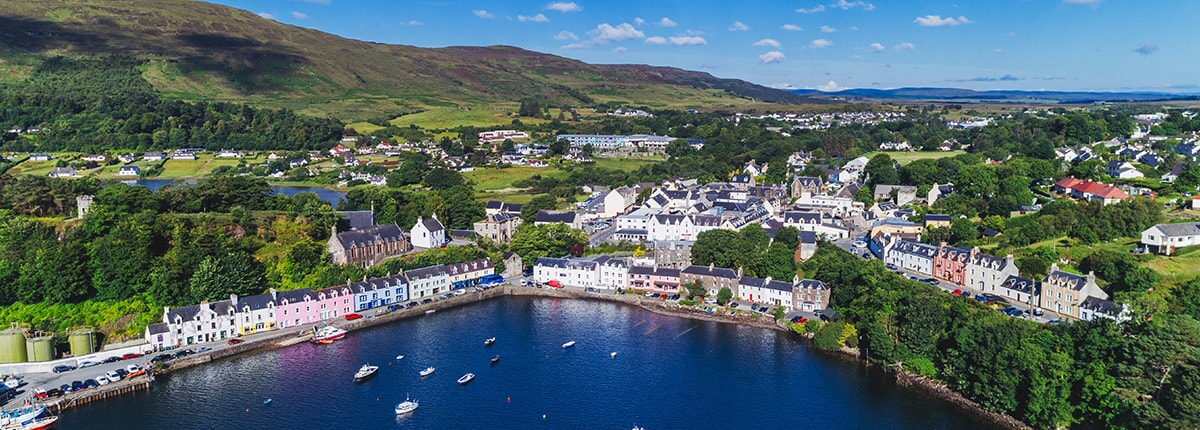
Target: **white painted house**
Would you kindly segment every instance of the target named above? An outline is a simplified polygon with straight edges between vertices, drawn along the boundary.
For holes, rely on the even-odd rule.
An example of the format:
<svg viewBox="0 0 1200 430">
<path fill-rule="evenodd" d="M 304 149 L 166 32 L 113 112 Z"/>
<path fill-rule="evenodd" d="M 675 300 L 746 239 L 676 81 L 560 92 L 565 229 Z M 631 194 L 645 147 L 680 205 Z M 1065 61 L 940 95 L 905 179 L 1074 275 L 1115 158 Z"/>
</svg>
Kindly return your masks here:
<svg viewBox="0 0 1200 430">
<path fill-rule="evenodd" d="M 437 220 L 436 213 L 429 218 L 420 217 L 411 230 L 410 234 L 411 246 L 425 248 L 436 248 L 444 244 L 446 240 L 446 232 L 444 226 Z"/>
<path fill-rule="evenodd" d="M 1148 250 L 1155 253 L 1169 255 L 1173 254 L 1178 248 L 1200 244 L 1200 223 L 1186 223 L 1158 224 L 1142 232 L 1141 237 L 1141 244 Z"/>
</svg>

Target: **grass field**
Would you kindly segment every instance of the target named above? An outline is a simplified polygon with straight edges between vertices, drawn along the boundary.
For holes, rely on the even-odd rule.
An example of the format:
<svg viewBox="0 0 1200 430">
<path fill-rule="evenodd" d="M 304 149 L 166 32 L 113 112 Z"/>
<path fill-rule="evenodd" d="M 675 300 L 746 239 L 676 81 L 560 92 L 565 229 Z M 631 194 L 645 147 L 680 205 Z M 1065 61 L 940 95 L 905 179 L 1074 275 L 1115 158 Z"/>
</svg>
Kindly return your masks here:
<svg viewBox="0 0 1200 430">
<path fill-rule="evenodd" d="M 918 151 L 920 152 L 888 151 L 884 152 L 880 151 L 864 154 L 868 159 L 878 154 L 884 153 L 888 155 L 894 160 L 898 162 L 902 165 L 905 165 L 919 159 L 937 159 L 956 156 L 966 153 L 965 151 L 958 150 L 954 151 Z"/>
<path fill-rule="evenodd" d="M 522 166 L 515 166 L 501 169 L 495 168 L 477 168 L 473 171 L 464 173 L 464 176 L 473 181 L 477 192 L 492 191 L 512 188 L 514 182 L 530 178 L 538 174 L 544 177 L 552 177 L 561 178 L 566 176 L 568 172 L 549 167 L 542 168 Z"/>
<path fill-rule="evenodd" d="M 485 127 L 493 127 L 511 125 L 513 120 L 517 119 L 526 124 L 541 124 L 549 121 L 526 117 L 520 118 L 509 116 L 509 113 L 516 112 L 520 105 L 496 105 L 475 107 L 466 110 L 454 107 L 432 107 L 425 111 L 413 114 L 397 117 L 389 122 L 398 127 L 407 127 L 412 124 L 425 129 L 452 129 L 462 126 Z M 551 109 L 550 113 L 552 117 L 557 117 L 559 110 Z"/>
<path fill-rule="evenodd" d="M 1178 285 L 1180 283 L 1200 277 L 1200 247 L 1195 246 L 1183 248 L 1175 254 L 1171 256 L 1156 256 L 1144 264 L 1159 273 L 1162 277 L 1165 283 Z"/>
</svg>

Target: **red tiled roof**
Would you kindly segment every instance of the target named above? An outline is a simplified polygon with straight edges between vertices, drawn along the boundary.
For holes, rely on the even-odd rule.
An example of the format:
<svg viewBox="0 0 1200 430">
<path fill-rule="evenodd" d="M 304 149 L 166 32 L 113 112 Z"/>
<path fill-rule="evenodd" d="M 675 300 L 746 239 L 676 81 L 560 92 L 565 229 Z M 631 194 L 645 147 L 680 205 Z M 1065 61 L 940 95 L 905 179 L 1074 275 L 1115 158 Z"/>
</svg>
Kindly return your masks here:
<svg viewBox="0 0 1200 430">
<path fill-rule="evenodd" d="M 1122 199 L 1131 198 L 1128 194 L 1114 186 L 1088 181 L 1082 181 L 1072 177 L 1067 177 L 1055 183 L 1056 186 L 1072 190 L 1084 194 L 1093 195 L 1103 199 Z"/>
<path fill-rule="evenodd" d="M 1066 177 L 1055 183 L 1055 185 L 1064 188 L 1071 188 L 1075 185 L 1083 182 L 1073 177 Z"/>
</svg>

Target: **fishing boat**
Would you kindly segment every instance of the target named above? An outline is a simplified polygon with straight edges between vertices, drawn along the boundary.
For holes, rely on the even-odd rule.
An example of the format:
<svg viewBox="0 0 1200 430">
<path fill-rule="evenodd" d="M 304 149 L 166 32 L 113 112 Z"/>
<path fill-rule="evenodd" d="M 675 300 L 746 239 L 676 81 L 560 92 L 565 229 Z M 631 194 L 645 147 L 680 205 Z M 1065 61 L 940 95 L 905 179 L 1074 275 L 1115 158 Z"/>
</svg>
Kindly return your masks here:
<svg viewBox="0 0 1200 430">
<path fill-rule="evenodd" d="M 576 342 L 572 340 L 573 341 L 569 341 L 563 344 L 562 347 L 564 349 L 575 346 Z"/>
<path fill-rule="evenodd" d="M 368 364 L 365 364 L 355 373 L 354 378 L 355 382 L 362 382 L 367 380 L 376 375 L 379 369 L 379 366 L 372 366 Z"/>
<path fill-rule="evenodd" d="M 46 430 L 52 428 L 59 418 L 56 416 L 47 416 L 35 419 L 21 423 L 14 423 L 2 426 L 0 426 L 0 429 L 7 430 Z"/>
<path fill-rule="evenodd" d="M 418 408 L 419 404 L 417 400 L 413 400 L 406 398 L 406 401 L 399 403 L 395 408 L 395 412 L 397 415 L 410 413 L 414 411 Z"/>
<path fill-rule="evenodd" d="M 496 364 L 500 360 L 500 356 L 498 355 L 497 355 L 490 359 L 490 363 L 492 364 Z"/>
<path fill-rule="evenodd" d="M 6 430 L 11 426 L 18 426 L 13 428 L 21 429 L 20 426 L 44 417 L 47 415 L 47 408 L 41 405 L 37 405 L 13 410 L 0 412 L 0 427 Z"/>
<path fill-rule="evenodd" d="M 404 357 L 404 355 L 397 355 L 396 358 L 397 361 L 402 360 Z"/>
<path fill-rule="evenodd" d="M 484 345 L 486 346 L 490 346 L 494 344 L 497 338 L 493 337 L 485 340 Z"/>
<path fill-rule="evenodd" d="M 457 381 L 459 385 L 464 385 L 472 381 L 475 377 L 476 376 L 472 373 L 467 373 L 458 379 Z"/>
<path fill-rule="evenodd" d="M 325 326 L 315 330 L 312 335 L 312 341 L 325 344 L 331 343 L 336 340 L 341 339 L 347 334 L 346 330 L 330 325 Z"/>
<path fill-rule="evenodd" d="M 419 372 L 421 377 L 425 377 L 430 375 L 435 372 L 435 368 L 431 366 Z"/>
</svg>

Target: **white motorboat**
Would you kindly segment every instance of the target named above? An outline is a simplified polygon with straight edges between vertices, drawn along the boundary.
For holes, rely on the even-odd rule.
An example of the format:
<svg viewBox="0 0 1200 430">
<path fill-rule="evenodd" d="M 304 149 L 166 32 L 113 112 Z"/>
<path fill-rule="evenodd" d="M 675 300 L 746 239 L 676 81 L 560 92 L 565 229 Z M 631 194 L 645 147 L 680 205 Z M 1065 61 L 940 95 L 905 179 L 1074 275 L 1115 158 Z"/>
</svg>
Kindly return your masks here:
<svg viewBox="0 0 1200 430">
<path fill-rule="evenodd" d="M 457 381 L 459 385 L 464 385 L 472 381 L 475 377 L 476 376 L 472 373 L 467 373 L 458 379 Z"/>
<path fill-rule="evenodd" d="M 615 351 L 610 353 L 610 358 L 615 358 L 616 354 L 617 356 L 617 351 L 616 353 Z"/>
<path fill-rule="evenodd" d="M 379 366 L 372 366 L 368 364 L 365 364 L 355 373 L 354 378 L 356 382 L 362 382 L 376 375 L 379 369 Z"/>
<path fill-rule="evenodd" d="M 563 349 L 575 346 L 576 342 L 572 340 L 563 344 L 562 347 Z"/>
<path fill-rule="evenodd" d="M 431 366 L 430 366 L 420 372 L 420 376 L 425 377 L 430 375 L 435 372 L 435 368 Z"/>
<path fill-rule="evenodd" d="M 490 346 L 494 344 L 496 340 L 495 336 L 490 338 L 486 339 L 484 343 L 485 346 Z"/>
<path fill-rule="evenodd" d="M 402 360 L 404 357 L 404 355 L 398 355 L 397 357 L 396 355 L 396 360 Z"/>
<path fill-rule="evenodd" d="M 395 408 L 395 413 L 399 415 L 400 414 L 405 414 L 410 413 L 414 411 L 418 408 L 419 404 L 417 400 L 413 400 L 406 398 L 406 401 L 399 403 Z"/>
<path fill-rule="evenodd" d="M 341 339 L 346 335 L 347 331 L 330 325 L 328 325 L 315 330 L 314 331 L 311 340 L 316 343 L 329 344 L 336 340 Z"/>
</svg>

